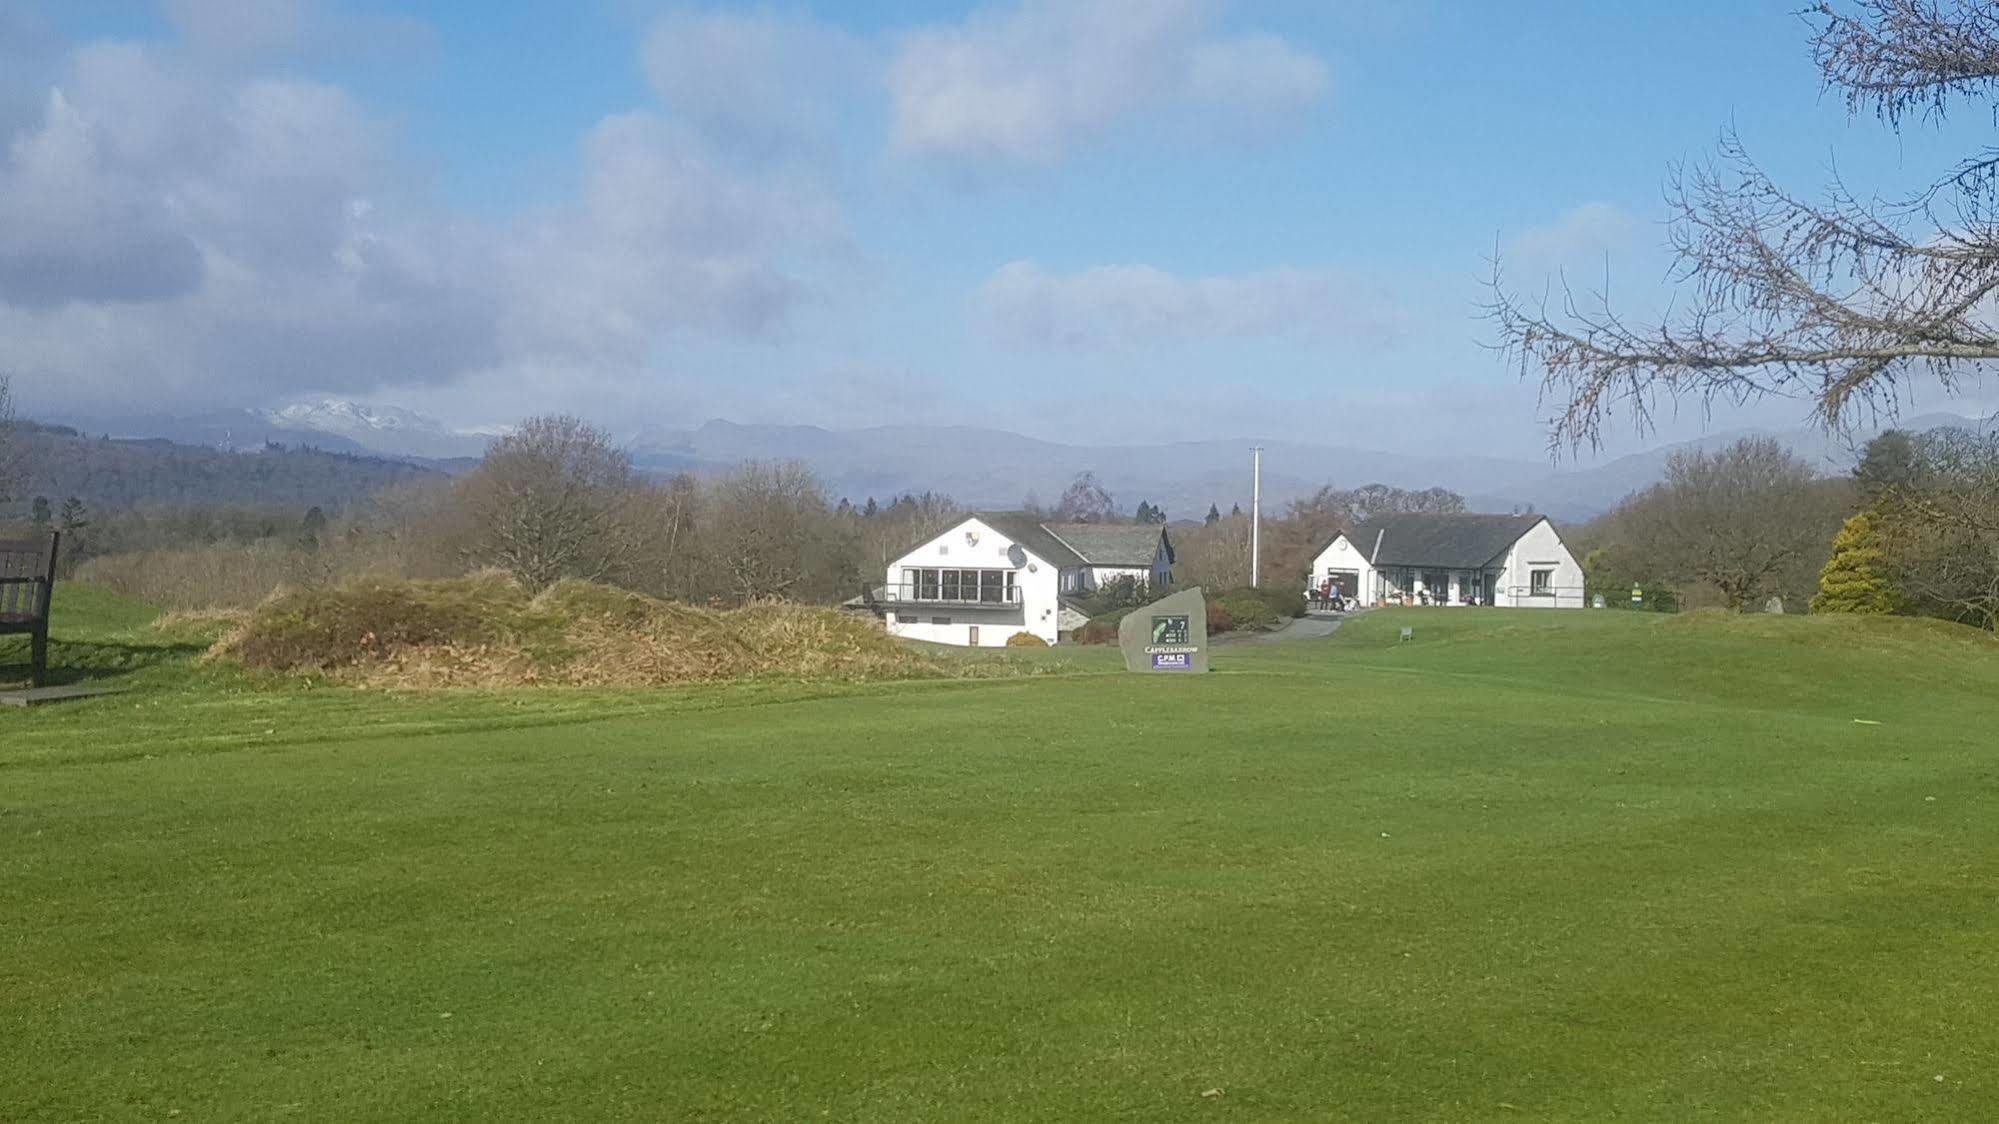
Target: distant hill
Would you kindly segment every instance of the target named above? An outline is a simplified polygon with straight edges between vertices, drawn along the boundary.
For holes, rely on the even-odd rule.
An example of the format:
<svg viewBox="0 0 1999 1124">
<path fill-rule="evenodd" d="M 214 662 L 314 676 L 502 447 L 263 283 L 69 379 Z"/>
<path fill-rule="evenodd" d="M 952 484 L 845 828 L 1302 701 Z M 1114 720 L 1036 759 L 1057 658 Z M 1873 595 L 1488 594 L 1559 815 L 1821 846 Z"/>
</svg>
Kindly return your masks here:
<svg viewBox="0 0 1999 1124">
<path fill-rule="evenodd" d="M 1249 505 L 1251 438 L 1218 439 L 1158 445 L 1080 446 L 1044 441 L 1008 432 L 974 427 L 890 426 L 841 431 L 808 426 L 746 425 L 714 420 L 693 430 L 644 430 L 630 442 L 640 466 L 657 471 L 703 471 L 725 468 L 745 460 L 797 459 L 812 465 L 835 494 L 859 503 L 871 496 L 881 500 L 906 492 L 939 491 L 973 507 L 1013 507 L 1030 496 L 1051 505 L 1079 471 L 1093 471 L 1125 509 L 1145 500 L 1164 508 L 1171 518 L 1202 516 L 1210 503 Z M 1412 487 L 1442 486 L 1469 493 L 1493 482 L 1547 471 L 1542 463 L 1473 456 L 1411 455 L 1292 442 L 1264 441 L 1266 503 L 1276 506 L 1332 482 L 1348 487 L 1373 482 Z"/>
<path fill-rule="evenodd" d="M 454 429 L 426 414 L 393 406 L 371 405 L 328 399 L 294 403 L 273 409 L 222 410 L 193 415 L 126 414 L 110 413 L 54 417 L 49 420 L 92 434 L 129 438 L 163 438 L 184 444 L 254 451 L 268 444 L 305 445 L 329 451 L 357 453 L 423 462 L 479 458 L 497 432 Z"/>
<path fill-rule="evenodd" d="M 901 493 L 939 492 L 975 507 L 1014 507 L 1030 497 L 1051 505 L 1079 471 L 1093 471 L 1126 511 L 1142 500 L 1162 507 L 1172 519 L 1199 518 L 1210 506 L 1250 505 L 1250 446 L 1263 444 L 1266 511 L 1329 484 L 1347 488 L 1373 483 L 1409 488 L 1445 487 L 1463 494 L 1475 510 L 1502 511 L 1531 508 L 1563 520 L 1587 520 L 1658 479 L 1670 454 L 1685 447 L 1715 448 L 1747 435 L 1772 436 L 1826 472 L 1844 472 L 1872 430 L 1841 440 L 1816 430 L 1732 430 L 1603 462 L 1554 467 L 1545 461 L 1461 455 L 1444 448 L 1407 453 L 1242 437 L 1144 445 L 1071 445 L 980 427 L 901 425 L 841 431 L 803 425 L 748 425 L 716 420 L 691 429 L 649 428 L 621 435 L 640 467 L 657 474 L 717 472 L 747 460 L 799 459 L 814 468 L 836 498 L 886 500 Z M 396 407 L 325 400 L 267 410 L 228 411 L 191 418 L 64 419 L 86 431 L 121 437 L 161 437 L 218 450 L 263 450 L 268 442 L 403 461 L 427 469 L 458 473 L 471 465 L 493 433 L 453 429 L 432 417 Z M 1977 426 L 1981 423 L 1946 413 L 1906 419 L 1900 427 L 1920 431 L 1943 425 Z M 190 477 L 187 495 L 200 490 Z"/>
<path fill-rule="evenodd" d="M 1376 482 L 1404 488 L 1445 487 L 1464 495 L 1473 510 L 1506 511 L 1531 508 L 1563 520 L 1585 521 L 1659 479 L 1669 456 L 1682 448 L 1718 448 L 1746 436 L 1772 436 L 1826 473 L 1845 472 L 1872 430 L 1843 441 L 1818 430 L 1730 430 L 1597 464 L 1557 469 L 1545 462 L 1437 453 L 1401 454 L 1355 448 L 1242 438 L 1139 446 L 1074 446 L 973 427 L 890 426 L 846 431 L 712 421 L 694 430 L 643 430 L 630 442 L 639 464 L 657 471 L 710 471 L 748 460 L 796 458 L 813 466 L 837 497 L 882 499 L 905 492 L 941 491 L 970 506 L 1016 506 L 1029 495 L 1051 504 L 1080 470 L 1094 471 L 1124 509 L 1146 500 L 1165 509 L 1171 519 L 1200 518 L 1211 504 L 1249 506 L 1251 445 L 1263 444 L 1266 511 L 1330 484 L 1345 488 Z M 1954 415 L 1936 414 L 1904 420 L 1899 427 L 1919 431 L 1948 425 L 1974 427 L 1983 423 Z"/>
<path fill-rule="evenodd" d="M 16 502 L 0 506 L 0 517 L 27 514 L 34 496 L 47 496 L 54 504 L 74 495 L 94 510 L 217 504 L 313 506 L 334 510 L 390 485 L 438 475 L 438 469 L 394 459 L 306 447 L 266 446 L 247 451 L 187 445 L 159 438 L 131 439 L 91 437 L 63 427 L 31 426 L 17 435 L 23 452 Z"/>
</svg>

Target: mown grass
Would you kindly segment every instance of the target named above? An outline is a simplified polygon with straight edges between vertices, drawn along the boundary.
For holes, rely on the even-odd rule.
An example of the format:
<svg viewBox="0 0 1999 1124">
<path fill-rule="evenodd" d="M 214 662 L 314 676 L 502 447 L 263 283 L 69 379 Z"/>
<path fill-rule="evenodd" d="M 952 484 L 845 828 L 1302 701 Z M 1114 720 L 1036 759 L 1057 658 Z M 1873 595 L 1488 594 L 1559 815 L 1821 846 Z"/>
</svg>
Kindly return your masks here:
<svg viewBox="0 0 1999 1124">
<path fill-rule="evenodd" d="M 660 691 L 369 692 L 254 678 L 168 653 L 127 656 L 131 694 L 0 718 L 0 1118 L 593 1119 L 1988 1119 L 1999 1113 L 1999 744 L 1999 649 L 1985 636 L 1915 622 L 1416 609 L 1361 617 L 1331 640 L 1218 648 L 1215 675 L 1184 680 L 1111 674 L 1116 652 L 1069 652 L 1063 675 L 1008 680 L 707 686 Z M 142 610 L 69 596 L 58 654 L 148 645 Z"/>
</svg>

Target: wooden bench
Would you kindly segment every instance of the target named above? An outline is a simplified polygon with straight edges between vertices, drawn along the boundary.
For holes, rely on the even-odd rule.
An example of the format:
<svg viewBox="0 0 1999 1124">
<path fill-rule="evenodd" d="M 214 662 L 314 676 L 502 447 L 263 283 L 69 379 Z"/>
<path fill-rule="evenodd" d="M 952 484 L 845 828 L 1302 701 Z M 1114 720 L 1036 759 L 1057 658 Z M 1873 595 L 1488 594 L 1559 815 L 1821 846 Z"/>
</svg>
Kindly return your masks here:
<svg viewBox="0 0 1999 1124">
<path fill-rule="evenodd" d="M 31 639 L 31 683 L 39 686 L 46 673 L 49 622 L 59 534 L 51 532 L 46 538 L 0 539 L 0 635 L 28 635 Z"/>
</svg>

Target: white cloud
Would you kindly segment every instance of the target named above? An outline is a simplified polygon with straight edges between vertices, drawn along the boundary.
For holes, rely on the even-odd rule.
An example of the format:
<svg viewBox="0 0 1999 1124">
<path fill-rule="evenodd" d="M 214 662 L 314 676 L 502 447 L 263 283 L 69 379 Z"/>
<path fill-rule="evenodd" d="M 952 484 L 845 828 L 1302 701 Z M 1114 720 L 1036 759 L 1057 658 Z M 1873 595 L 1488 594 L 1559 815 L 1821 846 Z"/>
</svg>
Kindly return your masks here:
<svg viewBox="0 0 1999 1124">
<path fill-rule="evenodd" d="M 845 245 L 841 209 L 806 180 L 738 172 L 694 134 L 646 111 L 606 118 L 582 142 L 583 191 L 566 204 L 491 225 L 472 224 L 424 201 L 420 178 L 397 155 L 388 130 L 339 87 L 305 80 L 232 78 L 176 48 L 115 44 L 80 48 L 37 118 L 0 155 L 0 367 L 39 409 L 105 403 L 182 411 L 283 400 L 303 392 L 358 393 L 449 384 L 642 377 L 674 333 L 766 339 L 822 287 L 812 273 Z"/>
<path fill-rule="evenodd" d="M 793 253 L 838 245 L 845 235 L 839 206 L 806 184 L 740 174 L 710 158 L 692 138 L 653 113 L 634 113 L 609 118 L 594 128 L 583 144 L 585 188 L 578 201 L 528 222 L 505 254 L 511 292 L 508 351 L 641 365 L 664 332 L 684 329 L 722 335 L 755 336 L 774 330 L 805 297 L 810 286 L 792 265 Z"/>
<path fill-rule="evenodd" d="M 1593 201 L 1572 208 L 1552 223 L 1525 231 L 1509 240 L 1504 247 L 1504 257 L 1530 272 L 1540 272 L 1568 265 L 1600 265 L 1604 254 L 1633 248 L 1638 238 L 1641 223 L 1626 211 L 1608 202 Z"/>
<path fill-rule="evenodd" d="M 826 144 L 837 123 L 840 108 L 865 82 L 869 49 L 847 33 L 801 14 L 783 14 L 767 10 L 748 12 L 682 10 L 662 16 L 650 27 L 641 54 L 648 80 L 669 113 L 700 131 L 707 140 L 733 150 L 768 156 Z"/>
<path fill-rule="evenodd" d="M 905 38 L 889 70 L 895 144 L 904 153 L 965 168 L 1050 163 L 1078 144 L 1147 109 L 1189 110 L 1258 126 L 1292 113 L 1323 97 L 1330 83 L 1324 63 L 1267 33 L 1230 36 L 1217 31 L 1222 6 L 1215 0 L 1023 0 L 1013 7 L 977 11 L 962 24 L 918 31 Z"/>
<path fill-rule="evenodd" d="M 988 331 L 1008 345 L 1027 348 L 1073 349 L 1138 348 L 1207 339 L 1285 337 L 1314 341 L 1341 340 L 1379 345 L 1391 342 L 1405 331 L 1405 316 L 1392 298 L 1356 280 L 1330 271 L 1281 268 L 1230 276 L 1185 277 L 1146 265 L 1100 266 L 1065 275 L 1052 274 L 1027 261 L 1004 265 L 981 286 L 976 302 Z"/>
</svg>

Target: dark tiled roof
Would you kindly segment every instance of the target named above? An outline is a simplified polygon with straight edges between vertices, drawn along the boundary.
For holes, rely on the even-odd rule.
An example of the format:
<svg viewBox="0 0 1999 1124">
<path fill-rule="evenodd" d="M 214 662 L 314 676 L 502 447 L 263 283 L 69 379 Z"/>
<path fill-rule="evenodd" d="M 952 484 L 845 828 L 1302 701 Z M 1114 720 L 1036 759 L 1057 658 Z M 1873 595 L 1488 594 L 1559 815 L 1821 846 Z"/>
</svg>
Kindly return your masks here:
<svg viewBox="0 0 1999 1124">
<path fill-rule="evenodd" d="M 1363 558 L 1373 557 L 1374 565 L 1473 569 L 1483 567 L 1505 553 L 1526 532 L 1544 520 L 1546 516 L 1474 514 L 1426 515 L 1388 515 L 1361 523 L 1344 533 Z M 1380 539 L 1379 554 L 1374 554 L 1378 535 Z"/>
<path fill-rule="evenodd" d="M 1158 551 L 1164 531 L 1158 525 L 1148 524 L 1059 523 L 1047 525 L 1046 529 L 1066 543 L 1088 564 L 1104 566 L 1150 567 Z"/>
<path fill-rule="evenodd" d="M 1032 514 L 1017 512 L 974 512 L 973 516 L 1052 565 L 1059 567 L 1083 565 L 1083 558 L 1061 540 L 1056 537 Z"/>
</svg>

